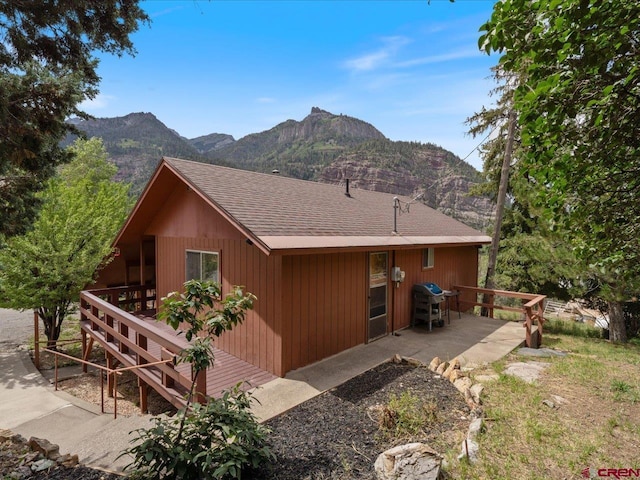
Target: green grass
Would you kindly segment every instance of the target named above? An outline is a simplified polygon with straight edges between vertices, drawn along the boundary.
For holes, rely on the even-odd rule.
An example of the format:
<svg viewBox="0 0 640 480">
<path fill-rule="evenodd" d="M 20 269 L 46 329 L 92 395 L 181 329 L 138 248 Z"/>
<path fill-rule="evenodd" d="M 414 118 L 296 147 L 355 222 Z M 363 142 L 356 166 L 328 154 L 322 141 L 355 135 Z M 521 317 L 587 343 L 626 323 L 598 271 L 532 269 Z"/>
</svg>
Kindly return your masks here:
<svg viewBox="0 0 640 480">
<path fill-rule="evenodd" d="M 528 359 L 513 355 L 491 365 L 492 370 L 500 374 L 498 380 L 486 383 L 484 405 L 486 427 L 478 439 L 480 447 L 479 460 L 475 465 L 457 461 L 458 451 L 447 452 L 446 478 L 485 479 L 523 479 L 580 478 L 580 473 L 585 467 L 604 468 L 640 468 L 640 458 L 637 454 L 637 440 L 640 436 L 640 347 L 636 345 L 617 345 L 598 338 L 591 338 L 580 330 L 576 336 L 561 334 L 545 334 L 544 345 L 568 352 L 568 356 L 539 359 Z M 551 363 L 539 380 L 531 384 L 502 373 L 506 364 L 513 361 L 543 361 Z M 543 405 L 544 399 L 556 403 L 554 408 Z"/>
<path fill-rule="evenodd" d="M 577 337 L 592 338 L 602 338 L 602 329 L 597 328 L 586 324 L 570 320 L 551 319 L 544 323 L 544 333 L 560 334 Z"/>
<path fill-rule="evenodd" d="M 403 438 L 421 433 L 426 428 L 438 421 L 438 406 L 435 400 L 431 398 L 419 396 L 409 391 L 404 391 L 399 395 L 391 394 L 388 403 L 384 407 L 380 419 L 380 433 L 385 437 Z"/>
</svg>

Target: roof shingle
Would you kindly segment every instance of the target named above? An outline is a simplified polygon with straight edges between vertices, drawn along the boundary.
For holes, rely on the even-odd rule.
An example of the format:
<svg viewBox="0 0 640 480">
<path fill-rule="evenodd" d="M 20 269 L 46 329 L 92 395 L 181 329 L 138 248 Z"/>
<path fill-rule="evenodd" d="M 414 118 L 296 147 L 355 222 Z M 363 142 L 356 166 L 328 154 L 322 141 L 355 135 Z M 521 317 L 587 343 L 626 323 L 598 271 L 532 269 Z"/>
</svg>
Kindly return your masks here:
<svg viewBox="0 0 640 480">
<path fill-rule="evenodd" d="M 165 157 L 164 162 L 210 201 L 267 245 L 272 242 L 274 248 L 296 248 L 305 247 L 300 242 L 310 246 L 365 246 L 449 243 L 489 243 L 490 238 L 470 227 L 419 202 L 411 204 L 408 212 L 396 212 L 397 234 L 393 234 L 394 220 L 394 195 L 352 188 L 346 197 L 344 187 L 237 169 Z M 397 196 L 405 205 L 412 199 Z"/>
</svg>

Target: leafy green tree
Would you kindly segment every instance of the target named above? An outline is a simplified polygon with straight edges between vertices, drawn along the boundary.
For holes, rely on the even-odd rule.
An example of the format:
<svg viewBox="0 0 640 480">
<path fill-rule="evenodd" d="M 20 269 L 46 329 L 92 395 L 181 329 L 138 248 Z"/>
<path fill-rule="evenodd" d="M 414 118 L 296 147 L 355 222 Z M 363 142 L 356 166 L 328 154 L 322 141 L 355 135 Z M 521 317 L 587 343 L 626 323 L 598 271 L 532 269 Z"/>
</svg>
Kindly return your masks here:
<svg viewBox="0 0 640 480">
<path fill-rule="evenodd" d="M 500 240 L 495 269 L 494 285 L 487 284 L 487 288 L 496 288 L 508 290 L 539 293 L 555 298 L 568 300 L 583 293 L 583 272 L 572 250 L 555 231 L 551 231 L 545 221 L 539 217 L 537 208 L 532 207 L 530 199 L 532 184 L 517 177 L 511 178 L 511 171 L 517 171 L 519 167 L 518 158 L 520 154 L 520 128 L 514 124 L 514 146 L 508 174 L 506 193 L 509 201 L 505 204 L 504 219 L 500 232 Z M 484 136 L 487 141 L 482 144 L 480 152 L 483 159 L 483 171 L 485 182 L 475 187 L 473 193 L 487 194 L 496 197 L 504 170 L 504 162 L 508 133 L 508 117 L 513 108 L 513 93 L 522 75 L 507 74 L 497 66 L 493 71 L 497 87 L 490 93 L 497 98 L 495 105 L 489 109 L 485 107 L 468 119 L 469 131 L 474 137 Z"/>
<path fill-rule="evenodd" d="M 240 390 L 240 385 L 224 393 L 220 399 L 197 397 L 196 386 L 199 375 L 204 375 L 214 364 L 212 340 L 244 321 L 248 309 L 252 308 L 255 297 L 251 294 L 244 295 L 238 286 L 222 299 L 220 284 L 190 280 L 184 284 L 184 293 L 173 292 L 163 300 L 163 308 L 159 316 L 175 329 L 186 326 L 186 330 L 180 331 L 191 344 L 180 353 L 180 361 L 189 363 L 193 366 L 194 378 L 187 400 L 187 405 L 171 418 L 156 418 L 154 427 L 137 430 L 138 438 L 133 440 L 134 446 L 124 452 L 133 456 L 134 478 L 155 479 L 212 479 L 241 478 L 243 470 L 256 467 L 273 456 L 265 443 L 267 429 L 259 424 L 250 410 L 251 398 L 249 394 Z"/>
<path fill-rule="evenodd" d="M 596 275 L 601 284 L 600 294 L 608 303 L 611 340 L 622 342 L 627 341 L 622 304 L 640 289 L 640 198 L 640 66 L 640 3 L 636 0 L 504 0 L 495 4 L 491 19 L 483 26 L 479 44 L 485 50 L 503 52 L 499 65 L 507 72 L 524 73 L 525 78 L 514 91 L 514 109 L 518 112 L 522 146 L 519 155 L 518 177 L 535 187 L 533 200 L 550 227 L 563 234 L 584 266 Z"/>
<path fill-rule="evenodd" d="M 57 175 L 49 180 L 45 189 L 39 194 L 42 206 L 31 230 L 23 235 L 9 238 L 0 252 L 0 305 L 8 308 L 36 310 L 43 322 L 49 347 L 55 348 L 64 318 L 74 310 L 80 291 L 95 280 L 98 270 L 111 260 L 112 250 L 111 243 L 129 211 L 131 202 L 128 195 L 128 186 L 111 180 L 117 168 L 108 162 L 106 153 L 99 139 L 86 140 L 77 140 L 69 150 L 76 158 Z"/>
<path fill-rule="evenodd" d="M 95 97 L 99 80 L 96 70 L 98 63 L 94 55 L 98 51 L 120 55 L 135 53 L 129 35 L 137 29 L 141 22 L 147 22 L 149 17 L 138 7 L 139 0 L 59 0 L 54 2 L 32 1 L 0 1 L 0 234 L 10 236 L 24 233 L 35 217 L 39 203 L 36 193 L 43 188 L 48 178 L 55 174 L 56 166 L 69 160 L 69 156 L 58 144 L 74 128 L 65 121 L 72 116 L 88 117 L 77 108 L 81 101 Z"/>
</svg>

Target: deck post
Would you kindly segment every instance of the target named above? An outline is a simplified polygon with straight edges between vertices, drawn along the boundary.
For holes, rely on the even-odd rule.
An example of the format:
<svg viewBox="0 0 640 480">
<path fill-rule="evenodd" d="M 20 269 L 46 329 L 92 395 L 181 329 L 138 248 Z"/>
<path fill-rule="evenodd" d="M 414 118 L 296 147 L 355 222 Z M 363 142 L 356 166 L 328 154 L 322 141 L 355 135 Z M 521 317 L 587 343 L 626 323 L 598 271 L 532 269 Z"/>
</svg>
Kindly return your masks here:
<svg viewBox="0 0 640 480">
<path fill-rule="evenodd" d="M 525 307 L 525 313 L 526 317 L 524 325 L 525 329 L 525 344 L 527 348 L 532 348 L 532 337 L 531 333 L 532 323 L 532 311 L 531 307 Z"/>
<path fill-rule="evenodd" d="M 495 299 L 495 295 L 493 294 L 489 294 L 489 302 L 491 306 L 490 306 L 488 310 L 489 316 L 490 318 L 494 318 L 494 309 L 493 307 Z"/>
</svg>

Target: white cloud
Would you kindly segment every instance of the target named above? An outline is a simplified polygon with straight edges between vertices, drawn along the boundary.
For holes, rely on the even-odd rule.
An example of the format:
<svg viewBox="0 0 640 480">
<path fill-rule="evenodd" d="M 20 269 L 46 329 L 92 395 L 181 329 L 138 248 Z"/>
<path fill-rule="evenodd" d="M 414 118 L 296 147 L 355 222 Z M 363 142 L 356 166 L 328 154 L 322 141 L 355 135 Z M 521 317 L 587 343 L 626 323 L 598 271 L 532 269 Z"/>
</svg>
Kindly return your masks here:
<svg viewBox="0 0 640 480">
<path fill-rule="evenodd" d="M 478 49 L 472 48 L 468 48 L 449 52 L 443 54 L 417 58 L 397 63 L 396 67 L 404 68 L 422 65 L 444 62 L 456 60 L 481 57 L 482 53 Z"/>
<path fill-rule="evenodd" d="M 185 7 L 181 6 L 175 6 L 177 7 L 168 8 L 156 12 L 152 12 L 148 15 L 152 18 L 157 18 L 165 15 L 169 15 L 176 11 L 182 10 Z"/>
<path fill-rule="evenodd" d="M 389 60 L 404 46 L 411 42 L 407 37 L 399 36 L 381 38 L 383 46 L 376 51 L 345 61 L 344 65 L 347 69 L 355 71 L 370 71 L 381 67 L 389 63 Z"/>
<path fill-rule="evenodd" d="M 115 99 L 115 97 L 99 93 L 95 98 L 91 99 L 86 99 L 79 104 L 80 110 L 87 111 L 92 111 L 104 109 L 108 107 L 111 101 Z"/>
<path fill-rule="evenodd" d="M 257 103 L 266 104 L 276 103 L 276 99 L 271 97 L 260 97 L 256 99 Z"/>
</svg>

